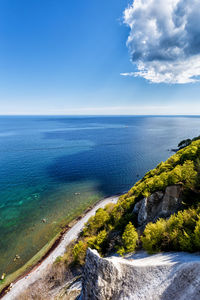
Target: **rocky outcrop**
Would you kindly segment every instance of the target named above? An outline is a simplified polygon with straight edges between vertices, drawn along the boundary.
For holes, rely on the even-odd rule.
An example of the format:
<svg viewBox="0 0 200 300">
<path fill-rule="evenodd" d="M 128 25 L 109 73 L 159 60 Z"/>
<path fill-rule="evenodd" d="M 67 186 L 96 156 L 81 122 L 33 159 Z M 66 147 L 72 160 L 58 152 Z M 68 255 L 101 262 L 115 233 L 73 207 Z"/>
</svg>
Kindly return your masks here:
<svg viewBox="0 0 200 300">
<path fill-rule="evenodd" d="M 77 280 L 76 277 L 71 282 L 67 282 L 64 286 L 56 295 L 51 298 L 54 300 L 77 300 L 80 295 L 82 287 L 82 283 L 80 279 Z M 49 298 L 50 300 L 50 297 Z"/>
<path fill-rule="evenodd" d="M 132 258 L 126 259 L 117 257 L 101 258 L 95 250 L 88 249 L 84 273 L 83 286 L 81 300 L 166 300 L 170 300 L 174 299 L 179 300 L 200 300 L 200 256 L 190 254 L 182 253 L 160 254 L 149 256 L 143 253 L 133 255 Z"/>
<path fill-rule="evenodd" d="M 158 218 L 163 217 L 165 218 L 178 211 L 178 210 L 181 206 L 182 198 L 182 192 L 183 190 L 182 185 L 174 185 L 172 186 L 168 186 L 165 191 L 166 192 L 159 191 L 154 193 L 148 197 L 141 200 L 137 203 L 136 204 L 134 208 L 133 213 L 137 214 L 138 225 L 140 226 L 144 226 L 145 225 L 149 222 L 155 222 Z"/>
</svg>

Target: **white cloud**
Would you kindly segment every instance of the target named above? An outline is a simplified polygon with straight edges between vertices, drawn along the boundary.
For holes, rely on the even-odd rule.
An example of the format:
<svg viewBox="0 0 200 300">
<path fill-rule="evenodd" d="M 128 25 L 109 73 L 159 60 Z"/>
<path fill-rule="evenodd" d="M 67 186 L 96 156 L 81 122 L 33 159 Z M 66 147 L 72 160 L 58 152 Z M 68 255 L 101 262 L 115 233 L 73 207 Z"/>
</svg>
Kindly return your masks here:
<svg viewBox="0 0 200 300">
<path fill-rule="evenodd" d="M 137 67 L 137 72 L 133 73 L 121 73 L 125 76 L 140 76 L 152 82 L 158 83 L 162 82 L 167 83 L 187 83 L 200 81 L 200 0 L 134 0 L 133 4 L 124 11 L 124 23 L 130 27 L 130 32 L 127 43 L 131 56 L 131 60 Z"/>
</svg>

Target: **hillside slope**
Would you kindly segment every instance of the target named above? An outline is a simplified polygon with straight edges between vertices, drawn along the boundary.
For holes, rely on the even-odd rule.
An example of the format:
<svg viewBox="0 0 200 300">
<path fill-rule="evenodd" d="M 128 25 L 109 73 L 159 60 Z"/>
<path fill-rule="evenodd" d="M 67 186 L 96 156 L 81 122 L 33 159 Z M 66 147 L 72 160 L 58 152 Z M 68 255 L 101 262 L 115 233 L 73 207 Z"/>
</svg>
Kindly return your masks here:
<svg viewBox="0 0 200 300">
<path fill-rule="evenodd" d="M 180 150 L 165 162 L 161 162 L 156 168 L 150 171 L 140 180 L 133 186 L 127 194 L 121 196 L 116 205 L 108 205 L 103 209 L 98 210 L 95 216 L 91 217 L 86 224 L 82 234 L 72 250 L 72 254 L 76 263 L 83 263 L 87 247 L 95 249 L 102 255 L 107 255 L 112 252 L 117 252 L 123 254 L 142 247 L 150 252 L 163 250 L 170 251 L 198 251 L 200 248 L 200 236 L 199 232 L 200 224 L 199 220 L 200 214 L 200 140 L 192 142 L 190 145 Z M 170 221 L 165 220 L 171 215 Z M 177 216 L 172 214 L 179 212 Z M 156 224 L 151 224 L 151 222 L 156 222 Z M 167 232 L 171 233 L 168 236 Z M 142 235 L 144 229 L 144 234 Z"/>
</svg>

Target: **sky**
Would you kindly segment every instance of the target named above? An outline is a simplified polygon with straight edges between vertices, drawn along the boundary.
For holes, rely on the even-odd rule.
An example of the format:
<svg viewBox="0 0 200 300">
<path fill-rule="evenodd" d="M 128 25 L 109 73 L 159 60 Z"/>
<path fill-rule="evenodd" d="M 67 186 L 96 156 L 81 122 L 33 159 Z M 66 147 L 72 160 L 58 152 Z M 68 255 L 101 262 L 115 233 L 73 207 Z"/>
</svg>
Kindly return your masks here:
<svg viewBox="0 0 200 300">
<path fill-rule="evenodd" d="M 185 114 L 200 114 L 200 85 L 199 81 L 200 71 L 200 2 L 195 0 L 122 0 L 22 0 L 0 0 L 0 115 L 16 114 L 61 115 L 102 115 Z"/>
</svg>

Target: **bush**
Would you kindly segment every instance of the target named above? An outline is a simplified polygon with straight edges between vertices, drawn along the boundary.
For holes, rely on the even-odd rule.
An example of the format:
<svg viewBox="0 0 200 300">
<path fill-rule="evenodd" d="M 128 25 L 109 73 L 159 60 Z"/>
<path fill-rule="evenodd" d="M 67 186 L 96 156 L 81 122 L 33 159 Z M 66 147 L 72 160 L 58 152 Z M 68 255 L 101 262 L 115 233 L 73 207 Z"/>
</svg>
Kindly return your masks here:
<svg viewBox="0 0 200 300">
<path fill-rule="evenodd" d="M 138 238 L 138 234 L 135 228 L 132 224 L 133 223 L 129 222 L 126 227 L 122 236 L 122 241 L 123 245 L 118 251 L 119 254 L 122 255 L 125 253 L 129 253 L 134 252 L 136 247 Z"/>
<path fill-rule="evenodd" d="M 154 224 L 152 223 L 147 224 L 141 239 L 142 240 L 143 248 L 150 253 L 154 253 L 162 251 L 184 251 L 193 252 L 199 250 L 200 242 L 200 237 L 199 228 L 200 230 L 199 214 L 198 209 L 190 209 L 181 211 L 176 214 L 172 215 L 168 220 L 160 219 Z"/>
<path fill-rule="evenodd" d="M 81 239 L 77 244 L 76 243 L 73 249 L 73 254 L 75 264 L 76 263 L 80 263 L 81 265 L 84 261 L 86 253 L 87 246 L 86 242 L 85 244 Z"/>
<path fill-rule="evenodd" d="M 57 264 L 63 262 L 63 257 L 61 256 L 59 256 L 55 259 L 54 264 Z"/>
<path fill-rule="evenodd" d="M 187 140 L 182 140 L 178 145 L 178 146 L 180 149 L 186 147 L 191 144 L 192 140 L 190 139 L 185 139 Z"/>
<path fill-rule="evenodd" d="M 144 231 L 144 234 L 141 239 L 142 241 L 143 248 L 148 252 L 151 253 L 153 253 L 161 251 L 161 246 L 163 239 L 164 236 L 163 235 L 166 230 L 166 221 L 163 219 L 159 219 L 155 224 L 151 223 L 147 224 L 147 225 Z"/>
<path fill-rule="evenodd" d="M 90 217 L 90 218 L 86 224 L 84 229 L 83 232 L 84 235 L 87 236 L 95 234 L 104 226 L 109 219 L 109 214 L 105 209 L 101 208 L 99 208 L 96 213 L 95 216 Z"/>
<path fill-rule="evenodd" d="M 106 239 L 107 235 L 107 234 L 106 230 L 102 230 L 102 232 L 101 230 L 97 236 L 90 237 L 87 241 L 88 247 L 93 248 L 91 249 L 95 249 L 100 252 L 101 252 L 101 250 L 102 246 Z"/>
</svg>

